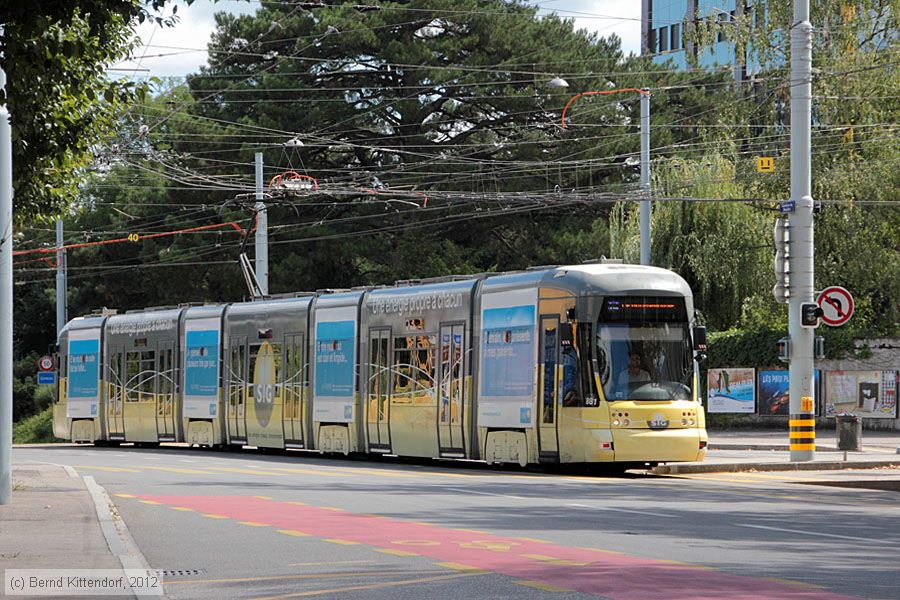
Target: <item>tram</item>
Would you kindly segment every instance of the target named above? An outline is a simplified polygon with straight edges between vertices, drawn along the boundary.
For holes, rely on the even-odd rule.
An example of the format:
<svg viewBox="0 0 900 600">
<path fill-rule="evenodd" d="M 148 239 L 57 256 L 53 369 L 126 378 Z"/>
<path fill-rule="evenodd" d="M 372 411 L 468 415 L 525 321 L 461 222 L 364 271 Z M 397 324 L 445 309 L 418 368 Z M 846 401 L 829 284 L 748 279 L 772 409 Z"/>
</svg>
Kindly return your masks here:
<svg viewBox="0 0 900 600">
<path fill-rule="evenodd" d="M 620 463 L 624 466 L 703 460 L 707 444 L 704 413 L 698 398 L 698 358 L 705 346 L 705 329 L 695 326 L 692 294 L 685 280 L 666 269 L 606 262 L 535 268 L 519 272 L 401 281 L 392 286 L 269 297 L 241 303 L 148 309 L 121 314 L 106 310 L 70 321 L 58 338 L 59 391 L 54 410 L 54 433 L 59 438 L 98 444 L 183 442 L 192 445 L 298 449 L 329 453 L 481 460 L 489 463 Z"/>
</svg>

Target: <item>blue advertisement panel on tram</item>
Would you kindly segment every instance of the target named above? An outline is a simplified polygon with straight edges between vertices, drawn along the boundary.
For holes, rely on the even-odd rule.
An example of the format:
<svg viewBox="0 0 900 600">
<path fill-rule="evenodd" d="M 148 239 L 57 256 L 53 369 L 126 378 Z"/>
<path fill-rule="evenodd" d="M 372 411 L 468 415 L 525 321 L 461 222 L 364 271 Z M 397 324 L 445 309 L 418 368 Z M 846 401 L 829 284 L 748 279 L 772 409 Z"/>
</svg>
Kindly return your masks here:
<svg viewBox="0 0 900 600">
<path fill-rule="evenodd" d="M 533 392 L 534 326 L 535 306 L 516 306 L 518 307 L 488 309 L 484 311 L 483 329 L 485 337 L 483 362 L 484 374 L 482 378 L 481 395 L 506 397 L 521 396 L 530 396 Z"/>
<path fill-rule="evenodd" d="M 195 330 L 186 332 L 185 343 L 185 400 L 184 407 L 186 417 L 205 418 L 215 417 L 219 391 L 219 330 Z"/>
<path fill-rule="evenodd" d="M 338 322 L 321 322 L 317 324 L 315 355 L 316 366 L 315 391 L 317 396 L 328 397 L 353 397 L 354 393 L 355 353 L 355 324 L 352 320 Z"/>
<path fill-rule="evenodd" d="M 97 403 L 99 391 L 99 339 L 88 339 L 86 340 L 71 340 L 69 344 L 68 365 L 68 397 L 69 401 L 67 411 L 69 417 L 97 417 L 98 407 Z"/>
</svg>

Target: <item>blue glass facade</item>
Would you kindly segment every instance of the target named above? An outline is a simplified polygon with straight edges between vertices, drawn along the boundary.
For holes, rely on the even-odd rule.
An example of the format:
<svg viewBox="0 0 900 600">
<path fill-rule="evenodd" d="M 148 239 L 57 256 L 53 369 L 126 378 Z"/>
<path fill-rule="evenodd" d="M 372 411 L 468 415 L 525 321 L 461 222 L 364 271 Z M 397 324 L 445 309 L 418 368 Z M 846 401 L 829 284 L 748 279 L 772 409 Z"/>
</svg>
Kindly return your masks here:
<svg viewBox="0 0 900 600">
<path fill-rule="evenodd" d="M 765 0 L 642 0 L 643 32 L 643 54 L 652 55 L 654 62 L 661 65 L 671 61 L 679 69 L 689 69 L 688 56 L 696 57 L 697 64 L 704 68 L 734 67 L 735 77 L 742 78 L 759 70 L 757 65 L 745 65 L 745 57 L 735 57 L 735 45 L 720 32 L 712 43 L 699 46 L 685 36 L 685 29 L 692 22 L 706 25 L 711 29 L 721 30 L 722 26 L 745 14 L 752 15 L 755 19 L 757 11 L 765 19 Z"/>
</svg>

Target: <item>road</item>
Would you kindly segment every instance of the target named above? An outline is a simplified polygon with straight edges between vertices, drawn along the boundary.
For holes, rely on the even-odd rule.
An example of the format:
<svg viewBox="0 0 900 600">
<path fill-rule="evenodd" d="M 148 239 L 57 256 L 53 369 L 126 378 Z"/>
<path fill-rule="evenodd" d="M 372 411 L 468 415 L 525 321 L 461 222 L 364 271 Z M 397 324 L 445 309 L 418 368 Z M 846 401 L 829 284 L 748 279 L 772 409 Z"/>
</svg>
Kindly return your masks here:
<svg viewBox="0 0 900 600">
<path fill-rule="evenodd" d="M 810 485 L 821 473 L 766 473 L 659 476 L 632 473 L 617 477 L 581 476 L 436 463 L 351 460 L 300 453 L 281 455 L 168 448 L 153 449 L 58 446 L 15 450 L 15 463 L 48 462 L 74 467 L 79 474 L 90 475 L 107 490 L 150 566 L 163 571 L 169 598 L 289 598 L 329 596 L 344 598 L 565 598 L 666 599 L 710 597 L 727 598 L 900 598 L 900 520 L 897 492 Z"/>
</svg>

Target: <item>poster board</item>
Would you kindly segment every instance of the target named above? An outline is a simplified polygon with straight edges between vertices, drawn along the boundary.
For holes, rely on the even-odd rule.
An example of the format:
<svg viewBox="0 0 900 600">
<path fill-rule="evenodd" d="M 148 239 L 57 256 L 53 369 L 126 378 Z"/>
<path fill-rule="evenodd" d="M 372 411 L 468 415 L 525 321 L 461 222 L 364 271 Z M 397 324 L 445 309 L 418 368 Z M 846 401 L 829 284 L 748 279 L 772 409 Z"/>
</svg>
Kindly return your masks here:
<svg viewBox="0 0 900 600">
<path fill-rule="evenodd" d="M 754 414 L 756 410 L 756 372 L 754 368 L 716 368 L 708 370 L 707 377 L 707 412 L 712 413 L 723 413 Z"/>
<path fill-rule="evenodd" d="M 826 391 L 825 414 L 829 416 L 845 413 L 857 415 L 863 418 L 897 418 L 897 371 L 866 371 L 829 371 L 826 375 Z"/>
<path fill-rule="evenodd" d="M 759 416 L 790 416 L 789 389 L 789 371 L 781 369 L 759 371 L 758 392 Z M 818 401 L 821 395 L 819 391 L 821 382 L 820 371 L 816 370 L 814 374 L 814 414 L 819 414 Z"/>
</svg>

